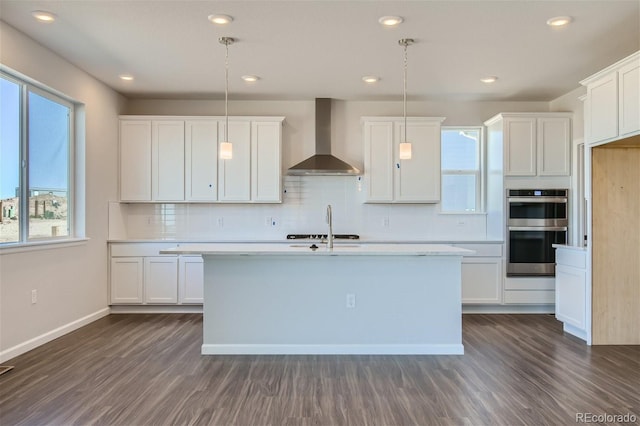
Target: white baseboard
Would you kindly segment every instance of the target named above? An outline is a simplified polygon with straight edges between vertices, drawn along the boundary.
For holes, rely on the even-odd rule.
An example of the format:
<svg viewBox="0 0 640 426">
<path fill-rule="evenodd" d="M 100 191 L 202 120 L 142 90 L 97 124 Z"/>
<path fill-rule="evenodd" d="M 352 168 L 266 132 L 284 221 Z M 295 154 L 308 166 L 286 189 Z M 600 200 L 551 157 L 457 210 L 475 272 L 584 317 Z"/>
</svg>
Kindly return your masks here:
<svg viewBox="0 0 640 426">
<path fill-rule="evenodd" d="M 287 354 L 298 355 L 460 355 L 464 354 L 464 346 L 460 344 L 381 344 L 345 345 L 323 344 L 314 345 L 306 344 L 202 344 L 201 355 L 283 355 Z"/>
<path fill-rule="evenodd" d="M 483 305 L 479 304 L 477 305 L 463 304 L 462 309 L 462 314 L 551 314 L 555 313 L 555 305 L 525 305 L 527 304 L 519 305 Z"/>
<path fill-rule="evenodd" d="M 86 325 L 110 314 L 110 308 L 107 307 L 81 318 L 64 325 L 24 342 L 7 349 L 0 352 L 0 363 L 4 363 L 4 362 L 38 347 L 55 339 L 71 332 Z"/>
<path fill-rule="evenodd" d="M 111 305 L 111 314 L 155 314 L 178 313 L 203 313 L 203 305 Z"/>
<path fill-rule="evenodd" d="M 563 323 L 563 330 L 564 332 L 572 335 L 582 340 L 587 341 L 587 332 L 584 330 L 571 325 L 566 323 Z"/>
</svg>

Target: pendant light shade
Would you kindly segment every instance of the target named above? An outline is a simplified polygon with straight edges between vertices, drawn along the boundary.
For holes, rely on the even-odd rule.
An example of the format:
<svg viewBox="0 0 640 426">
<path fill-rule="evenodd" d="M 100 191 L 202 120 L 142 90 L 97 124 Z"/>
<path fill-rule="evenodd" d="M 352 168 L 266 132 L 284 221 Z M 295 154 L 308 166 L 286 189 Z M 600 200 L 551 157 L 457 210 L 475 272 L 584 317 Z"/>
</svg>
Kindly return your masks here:
<svg viewBox="0 0 640 426">
<path fill-rule="evenodd" d="M 404 134 L 399 146 L 399 159 L 404 160 L 408 160 L 412 158 L 412 145 L 407 139 L 407 47 L 415 42 L 413 39 L 405 38 L 399 40 L 399 44 L 404 47 L 403 78 L 403 105 L 404 127 Z"/>
<path fill-rule="evenodd" d="M 234 43 L 235 39 L 228 37 L 220 37 L 219 42 L 225 45 L 225 137 L 226 141 L 221 142 L 219 146 L 219 158 L 225 160 L 231 160 L 233 157 L 233 146 L 229 139 L 229 131 L 228 108 L 228 88 L 229 84 L 228 71 L 228 46 Z"/>
</svg>

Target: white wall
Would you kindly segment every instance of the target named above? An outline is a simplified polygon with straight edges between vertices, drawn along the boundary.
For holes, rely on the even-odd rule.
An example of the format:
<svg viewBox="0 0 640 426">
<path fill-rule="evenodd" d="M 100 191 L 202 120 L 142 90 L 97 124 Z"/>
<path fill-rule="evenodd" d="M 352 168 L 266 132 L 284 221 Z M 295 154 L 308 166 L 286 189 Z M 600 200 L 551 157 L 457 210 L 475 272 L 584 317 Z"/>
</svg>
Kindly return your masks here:
<svg viewBox="0 0 640 426">
<path fill-rule="evenodd" d="M 6 360 L 73 328 L 108 312 L 107 295 L 107 258 L 106 241 L 108 233 L 107 200 L 117 199 L 117 117 L 124 105 L 124 98 L 87 74 L 8 25 L 0 22 L 0 63 L 7 67 L 58 91 L 84 105 L 82 109 L 86 119 L 84 147 L 80 149 L 80 175 L 85 168 L 87 172 L 86 182 L 78 187 L 80 203 L 86 207 L 86 236 L 90 240 L 78 246 L 46 249 L 0 255 L 0 361 Z M 31 289 L 38 290 L 38 304 L 31 304 Z"/>
</svg>

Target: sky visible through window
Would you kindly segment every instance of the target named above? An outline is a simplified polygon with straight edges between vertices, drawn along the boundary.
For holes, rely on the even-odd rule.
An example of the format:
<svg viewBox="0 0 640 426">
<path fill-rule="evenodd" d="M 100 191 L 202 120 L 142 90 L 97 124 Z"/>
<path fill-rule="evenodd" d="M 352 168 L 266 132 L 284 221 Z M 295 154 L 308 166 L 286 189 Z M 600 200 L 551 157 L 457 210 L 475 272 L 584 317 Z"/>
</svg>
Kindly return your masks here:
<svg viewBox="0 0 640 426">
<path fill-rule="evenodd" d="M 27 105 L 22 105 L 21 90 L 29 87 L 15 81 L 1 77 L 0 82 L 0 191 L 1 218 L 0 223 L 0 242 L 19 242 L 28 239 L 67 236 L 69 231 L 68 213 L 69 191 L 70 109 L 63 101 L 58 102 L 34 91 L 27 90 Z M 21 162 L 26 161 L 26 170 L 28 174 L 28 188 L 21 188 Z M 21 153 L 23 145 L 21 132 L 24 125 L 28 126 L 26 146 L 27 154 Z M 27 235 L 21 236 L 22 224 L 28 222 Z M 22 211 L 21 197 L 27 197 L 26 211 Z M 21 118 L 26 109 L 26 121 Z"/>
</svg>

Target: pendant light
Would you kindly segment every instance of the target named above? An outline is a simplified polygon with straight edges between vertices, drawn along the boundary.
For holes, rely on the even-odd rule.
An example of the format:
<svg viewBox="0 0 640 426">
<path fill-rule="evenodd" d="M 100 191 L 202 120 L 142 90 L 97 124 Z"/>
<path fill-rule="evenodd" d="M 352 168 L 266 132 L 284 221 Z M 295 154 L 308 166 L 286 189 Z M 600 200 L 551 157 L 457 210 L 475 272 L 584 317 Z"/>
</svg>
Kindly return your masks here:
<svg viewBox="0 0 640 426">
<path fill-rule="evenodd" d="M 407 47 L 415 42 L 414 40 L 409 38 L 404 38 L 399 40 L 399 44 L 404 47 L 404 62 L 403 85 L 403 104 L 404 126 L 404 136 L 399 145 L 399 159 L 403 160 L 412 159 L 412 145 L 407 139 Z"/>
<path fill-rule="evenodd" d="M 228 107 L 228 92 L 229 80 L 228 76 L 229 72 L 228 61 L 228 46 L 234 43 L 236 39 L 229 37 L 220 37 L 219 42 L 225 45 L 225 138 L 226 140 L 220 143 L 219 152 L 220 159 L 230 160 L 232 157 L 233 146 L 229 139 L 229 130 Z"/>
</svg>

